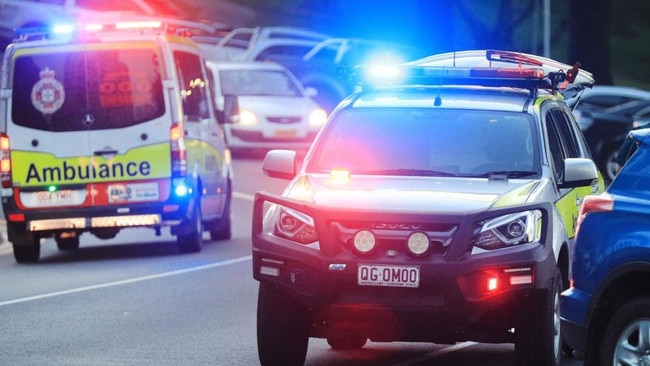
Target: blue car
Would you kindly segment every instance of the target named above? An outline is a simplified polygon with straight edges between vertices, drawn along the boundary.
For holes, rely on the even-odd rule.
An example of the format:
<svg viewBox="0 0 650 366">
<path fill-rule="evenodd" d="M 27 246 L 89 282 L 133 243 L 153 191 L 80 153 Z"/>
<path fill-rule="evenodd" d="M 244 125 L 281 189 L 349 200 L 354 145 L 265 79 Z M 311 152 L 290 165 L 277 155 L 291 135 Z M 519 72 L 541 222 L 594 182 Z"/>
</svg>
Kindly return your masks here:
<svg viewBox="0 0 650 366">
<path fill-rule="evenodd" d="M 574 241 L 570 288 L 561 294 L 561 325 L 565 345 L 584 358 L 584 365 L 650 365 L 650 129 L 634 130 L 629 134 L 630 146 L 628 160 L 604 194 L 585 197 L 579 213 L 576 240 Z"/>
</svg>

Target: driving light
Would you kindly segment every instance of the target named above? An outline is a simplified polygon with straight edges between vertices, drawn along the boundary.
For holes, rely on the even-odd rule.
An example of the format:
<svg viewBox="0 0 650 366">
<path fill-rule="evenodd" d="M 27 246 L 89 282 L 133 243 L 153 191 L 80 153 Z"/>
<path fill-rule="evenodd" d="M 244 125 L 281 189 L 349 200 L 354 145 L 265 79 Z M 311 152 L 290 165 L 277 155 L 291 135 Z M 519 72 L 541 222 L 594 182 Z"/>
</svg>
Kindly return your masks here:
<svg viewBox="0 0 650 366">
<path fill-rule="evenodd" d="M 361 253 L 364 254 L 370 253 L 375 247 L 376 241 L 374 234 L 370 231 L 366 230 L 361 230 L 354 235 L 353 239 L 353 243 L 356 250 Z"/>
<path fill-rule="evenodd" d="M 421 256 L 425 254 L 429 251 L 430 247 L 430 239 L 425 233 L 421 232 L 415 232 L 408 236 L 407 245 L 409 250 L 412 254 L 417 256 Z"/>
</svg>

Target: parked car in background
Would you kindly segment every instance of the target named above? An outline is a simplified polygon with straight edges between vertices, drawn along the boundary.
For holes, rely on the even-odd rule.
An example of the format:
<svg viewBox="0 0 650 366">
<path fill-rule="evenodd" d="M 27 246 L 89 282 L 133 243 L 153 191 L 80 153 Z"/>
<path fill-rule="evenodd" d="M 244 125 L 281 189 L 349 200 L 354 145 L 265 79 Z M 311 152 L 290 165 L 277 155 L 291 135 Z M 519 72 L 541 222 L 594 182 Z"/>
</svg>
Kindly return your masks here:
<svg viewBox="0 0 650 366">
<path fill-rule="evenodd" d="M 647 365 L 650 361 L 650 241 L 650 143 L 650 129 L 634 130 L 629 135 L 633 141 L 634 151 L 604 194 L 585 197 L 579 214 L 576 240 L 572 249 L 573 255 L 571 266 L 571 287 L 562 294 L 561 314 L 563 335 L 566 343 L 584 357 L 585 365 Z"/>
<path fill-rule="evenodd" d="M 256 47 L 264 47 L 265 43 L 270 40 L 281 40 L 290 43 L 290 41 L 304 41 L 310 48 L 322 41 L 330 38 L 327 35 L 302 28 L 285 26 L 273 26 L 271 27 L 239 27 L 230 30 L 221 37 L 211 39 L 207 38 L 198 40 L 202 45 L 206 57 L 213 61 L 251 60 L 249 58 L 242 55 L 247 52 L 253 52 Z"/>
<path fill-rule="evenodd" d="M 424 56 L 423 50 L 396 43 L 352 38 L 333 38 L 324 34 L 296 27 L 278 26 L 274 27 L 236 28 L 221 38 L 202 37 L 199 41 L 207 59 L 217 62 L 222 61 L 272 61 L 287 67 L 305 87 L 313 87 L 319 93 L 313 98 L 329 113 L 341 100 L 354 91 L 354 82 L 340 73 L 340 69 L 350 69 L 359 64 L 375 61 L 381 56 L 384 62 L 389 59 L 404 62 Z"/>
<path fill-rule="evenodd" d="M 281 65 L 270 62 L 209 62 L 207 64 L 212 73 L 214 90 L 214 98 L 219 117 L 224 124 L 226 139 L 233 152 L 239 152 L 275 148 L 286 148 L 306 150 L 327 119 L 327 113 L 312 99 L 316 91 L 312 88 L 305 89 L 290 71 Z"/>
<path fill-rule="evenodd" d="M 570 106 L 574 107 L 574 114 L 584 134 L 599 169 L 606 180 L 610 181 L 614 178 L 619 167 L 615 160 L 616 153 L 627 134 L 635 125 L 634 122 L 650 117 L 650 91 L 628 87 L 612 86 L 595 86 L 593 89 L 585 90 L 580 98 L 569 99 Z"/>
</svg>

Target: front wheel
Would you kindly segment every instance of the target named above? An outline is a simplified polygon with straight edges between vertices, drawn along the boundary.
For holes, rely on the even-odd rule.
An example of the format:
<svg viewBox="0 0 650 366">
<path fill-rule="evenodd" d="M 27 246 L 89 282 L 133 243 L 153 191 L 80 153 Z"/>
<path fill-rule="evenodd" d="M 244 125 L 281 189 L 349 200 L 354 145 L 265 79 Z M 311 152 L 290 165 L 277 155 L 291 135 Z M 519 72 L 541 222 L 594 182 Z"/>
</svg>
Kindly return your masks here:
<svg viewBox="0 0 650 366">
<path fill-rule="evenodd" d="M 527 316 L 522 317 L 520 326 L 516 328 L 515 354 L 517 366 L 556 366 L 560 365 L 561 349 L 560 306 L 560 296 L 563 286 L 561 271 L 556 267 L 555 275 L 550 284 L 548 293 L 537 299 L 531 309 L 532 313 Z"/>
<path fill-rule="evenodd" d="M 600 365 L 643 365 L 650 364 L 650 297 L 642 297 L 628 302 L 616 311 L 611 320 L 606 327 L 604 334 L 600 355 Z"/>
<path fill-rule="evenodd" d="M 257 336 L 259 360 L 262 366 L 303 366 L 306 358 L 309 336 L 309 319 L 307 311 L 300 304 L 273 285 L 260 283 L 258 297 L 257 320 Z"/>
</svg>

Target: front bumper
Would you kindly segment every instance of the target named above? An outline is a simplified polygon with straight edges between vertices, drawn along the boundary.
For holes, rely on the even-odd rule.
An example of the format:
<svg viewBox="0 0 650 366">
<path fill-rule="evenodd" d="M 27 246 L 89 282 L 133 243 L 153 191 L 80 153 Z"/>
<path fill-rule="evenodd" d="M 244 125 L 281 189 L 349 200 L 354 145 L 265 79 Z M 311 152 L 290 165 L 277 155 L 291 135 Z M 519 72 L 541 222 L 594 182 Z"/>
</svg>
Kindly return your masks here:
<svg viewBox="0 0 650 366">
<path fill-rule="evenodd" d="M 165 226 L 176 227 L 190 218 L 189 204 L 191 200 L 184 200 L 133 204 L 125 205 L 66 208 L 52 208 L 45 210 L 22 210 L 17 208 L 10 196 L 2 199 L 7 223 L 7 233 L 9 241 L 13 241 L 15 236 L 27 232 L 37 232 L 42 237 L 55 233 L 72 231 L 83 232 L 90 232 L 107 229 L 118 229 L 133 227 L 146 227 L 157 228 Z"/>
<path fill-rule="evenodd" d="M 352 215 L 359 219 L 359 213 L 324 212 L 307 204 L 288 200 L 279 196 L 257 193 L 253 218 L 253 277 L 259 281 L 273 284 L 300 302 L 311 311 L 313 322 L 311 336 L 324 338 L 343 332 L 360 332 L 376 341 L 413 341 L 454 342 L 468 340 L 484 342 L 514 342 L 513 329 L 534 314 L 529 313 L 534 303 L 546 295 L 555 273 L 556 264 L 551 245 L 536 243 L 469 256 L 467 250 L 457 251 L 458 246 L 467 246 L 468 235 L 462 226 L 475 220 L 461 219 L 457 236 L 446 252 L 416 259 L 403 253 L 389 251 L 370 257 L 361 257 L 326 240 L 320 234 L 328 231 L 327 225 L 319 230 L 320 250 L 292 243 L 264 232 L 262 220 L 262 208 L 264 201 L 282 204 L 316 217 L 315 222 L 331 222 L 333 216 Z M 419 268 L 419 285 L 415 288 L 360 285 L 358 270 L 363 265 L 406 266 Z M 493 291 L 480 286 L 492 275 L 499 285 Z M 551 210 L 545 204 L 535 205 L 548 214 Z M 542 238 L 551 238 L 550 232 Z"/>
<path fill-rule="evenodd" d="M 586 348 L 586 343 L 588 331 L 588 326 L 585 320 L 590 298 L 582 292 L 574 288 L 570 288 L 562 293 L 561 298 L 561 323 L 563 340 L 570 348 L 584 355 Z"/>
</svg>

